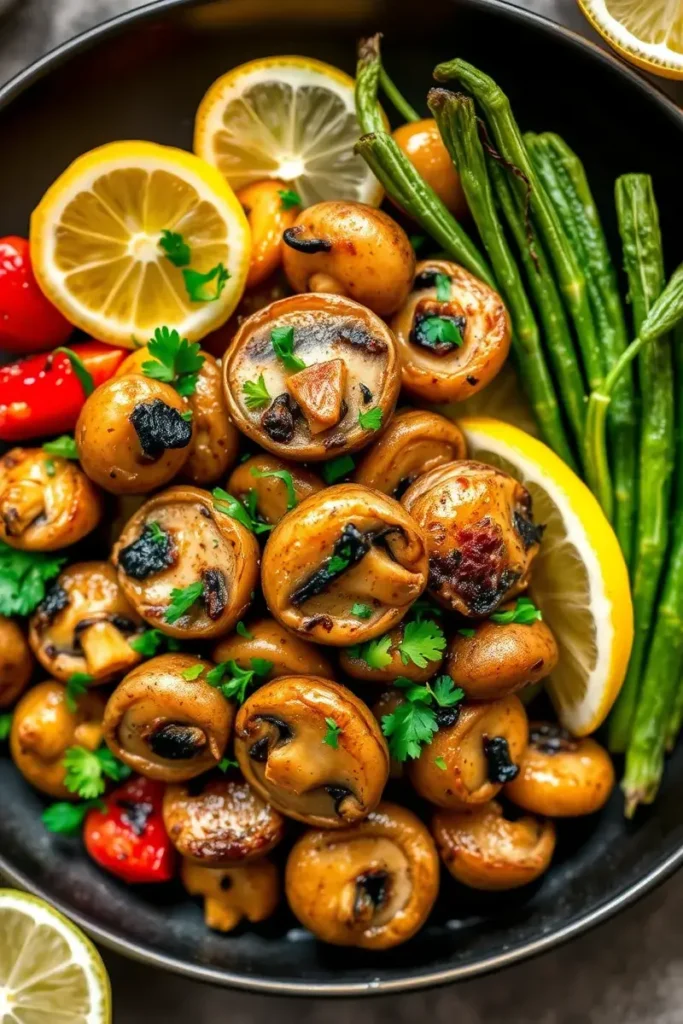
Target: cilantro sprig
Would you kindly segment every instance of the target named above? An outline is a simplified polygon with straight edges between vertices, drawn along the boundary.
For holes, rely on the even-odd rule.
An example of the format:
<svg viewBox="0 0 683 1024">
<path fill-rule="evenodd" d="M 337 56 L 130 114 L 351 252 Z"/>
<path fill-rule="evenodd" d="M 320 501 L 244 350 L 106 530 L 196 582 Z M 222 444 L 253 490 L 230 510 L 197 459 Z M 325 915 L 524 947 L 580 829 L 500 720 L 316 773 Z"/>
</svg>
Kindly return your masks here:
<svg viewBox="0 0 683 1024">
<path fill-rule="evenodd" d="M 15 615 L 24 616 L 31 614 L 46 596 L 46 583 L 58 575 L 66 560 L 65 556 L 48 553 L 16 550 L 0 541 L 0 614 L 10 617 Z"/>
<path fill-rule="evenodd" d="M 179 620 L 202 596 L 203 592 L 203 585 L 202 581 L 196 581 L 183 588 L 173 588 L 171 591 L 171 601 L 164 615 L 164 621 L 170 624 L 172 624 Z"/>
<path fill-rule="evenodd" d="M 181 338 L 177 330 L 163 326 L 155 330 L 153 339 L 148 342 L 148 350 L 152 359 L 145 361 L 142 365 L 142 371 L 145 376 L 170 384 L 182 397 L 189 397 L 195 392 L 200 371 L 206 358 L 200 354 L 199 342 L 191 343 L 186 338 Z"/>
<path fill-rule="evenodd" d="M 245 403 L 248 409 L 253 410 L 262 408 L 269 404 L 271 400 L 271 396 L 266 385 L 263 373 L 261 373 L 256 381 L 246 381 L 243 383 L 242 390 L 245 397 Z"/>
<path fill-rule="evenodd" d="M 176 267 L 185 267 L 189 265 L 191 260 L 191 251 L 182 234 L 173 232 L 167 229 L 162 229 L 158 245 L 163 251 L 167 259 Z"/>
<path fill-rule="evenodd" d="M 292 474 L 290 471 L 282 469 L 268 470 L 262 470 L 255 466 L 250 469 L 251 476 L 258 479 L 271 477 L 279 479 L 285 485 L 287 496 L 287 511 L 293 509 L 297 504 L 297 499 Z"/>
<path fill-rule="evenodd" d="M 218 664 L 208 672 L 205 678 L 210 685 L 220 689 L 225 698 L 241 704 L 245 701 L 248 689 L 254 685 L 259 685 L 273 668 L 273 663 L 266 659 L 258 658 L 250 658 L 251 669 L 243 669 L 232 659 Z"/>
<path fill-rule="evenodd" d="M 131 775 L 131 769 L 121 761 L 105 746 L 93 752 L 81 746 L 72 746 L 66 750 L 63 761 L 66 772 L 63 785 L 72 793 L 85 800 L 94 800 L 104 793 L 107 778 L 118 783 Z"/>
<path fill-rule="evenodd" d="M 278 358 L 281 360 L 286 370 L 293 372 L 297 372 L 306 368 L 305 362 L 299 357 L 294 354 L 294 328 L 290 326 L 275 327 L 271 332 L 270 338 L 273 349 Z"/>
<path fill-rule="evenodd" d="M 77 446 L 74 437 L 70 435 L 63 435 L 50 441 L 45 442 L 41 448 L 49 454 L 71 460 L 77 460 L 79 456 Z"/>
<path fill-rule="evenodd" d="M 433 684 L 416 685 L 404 677 L 400 677 L 395 680 L 395 685 L 404 691 L 405 700 L 390 714 L 382 717 L 382 730 L 388 741 L 391 756 L 401 762 L 419 757 L 423 747 L 430 744 L 439 727 L 438 709 L 456 708 L 465 696 L 463 689 L 455 686 L 450 676 L 442 675 L 435 680 Z"/>
<path fill-rule="evenodd" d="M 514 608 L 503 611 L 493 613 L 490 617 L 491 621 L 500 624 L 508 624 L 513 623 L 529 625 L 542 620 L 542 613 L 536 606 L 532 600 L 526 597 L 520 597 L 517 600 Z"/>
<path fill-rule="evenodd" d="M 327 728 L 326 734 L 323 738 L 322 742 L 334 749 L 338 749 L 338 745 L 339 736 L 343 734 L 343 730 L 332 717 L 325 717 L 325 721 Z"/>
<path fill-rule="evenodd" d="M 205 273 L 187 268 L 182 271 L 184 281 L 187 294 L 192 302 L 213 302 L 219 299 L 225 286 L 231 275 L 221 262 Z"/>
</svg>

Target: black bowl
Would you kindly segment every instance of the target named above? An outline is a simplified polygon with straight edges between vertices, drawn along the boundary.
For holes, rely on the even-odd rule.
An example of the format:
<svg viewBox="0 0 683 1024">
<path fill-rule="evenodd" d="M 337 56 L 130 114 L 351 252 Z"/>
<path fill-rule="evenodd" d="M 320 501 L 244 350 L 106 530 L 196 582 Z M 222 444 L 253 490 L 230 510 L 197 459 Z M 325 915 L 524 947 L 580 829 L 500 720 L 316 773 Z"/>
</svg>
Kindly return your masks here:
<svg viewBox="0 0 683 1024">
<path fill-rule="evenodd" d="M 70 42 L 0 90 L 0 136 L 4 155 L 0 172 L 0 223 L 3 233 L 26 233 L 30 211 L 55 176 L 79 153 L 113 139 L 140 138 L 191 148 L 193 114 L 206 87 L 223 71 L 249 58 L 278 53 L 310 54 L 353 71 L 355 42 L 361 34 L 382 29 L 390 70 L 413 103 L 421 107 L 434 64 L 458 54 L 491 72 L 508 91 L 523 127 L 560 132 L 584 159 L 610 234 L 614 234 L 612 191 L 615 176 L 628 170 L 652 173 L 673 260 L 681 255 L 677 232 L 668 228 L 683 222 L 683 194 L 680 188 L 683 114 L 651 86 L 611 56 L 542 19 L 496 2 L 433 0 L 422 13 L 411 0 L 217 0 L 211 3 L 162 0 Z M 559 851 L 551 870 L 537 886 L 506 895 L 480 896 L 446 883 L 436 911 L 423 931 L 407 945 L 381 955 L 321 946 L 284 911 L 272 922 L 224 936 L 205 930 L 200 907 L 176 887 L 127 888 L 96 868 L 77 841 L 50 836 L 40 824 L 41 798 L 24 783 L 7 758 L 0 760 L 3 811 L 0 817 L 0 867 L 12 881 L 47 898 L 106 945 L 130 956 L 198 978 L 261 992 L 330 995 L 401 991 L 468 977 L 545 950 L 612 914 L 667 876 L 683 859 L 683 749 L 672 758 L 657 804 L 626 824 L 618 792 L 599 816 L 561 825 Z"/>
</svg>

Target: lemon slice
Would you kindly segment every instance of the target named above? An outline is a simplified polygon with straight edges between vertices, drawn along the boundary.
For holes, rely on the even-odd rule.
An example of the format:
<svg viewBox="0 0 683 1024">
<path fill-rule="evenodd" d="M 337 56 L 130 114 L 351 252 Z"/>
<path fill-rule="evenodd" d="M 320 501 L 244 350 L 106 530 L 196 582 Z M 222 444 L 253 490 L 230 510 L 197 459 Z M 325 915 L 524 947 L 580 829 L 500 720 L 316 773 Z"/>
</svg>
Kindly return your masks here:
<svg viewBox="0 0 683 1024">
<path fill-rule="evenodd" d="M 458 419 L 462 417 L 483 416 L 495 418 L 518 427 L 534 437 L 538 437 L 538 428 L 531 408 L 525 396 L 516 371 L 509 359 L 503 366 L 501 370 L 487 386 L 471 397 L 457 403 L 449 403 L 440 407 L 438 411 L 450 418 Z"/>
<path fill-rule="evenodd" d="M 111 998 L 109 981 L 102 959 L 93 944 L 72 923 L 42 900 L 19 891 L 0 888 L 0 1024 L 98 1024 L 108 1024 L 111 1020 Z"/>
<path fill-rule="evenodd" d="M 285 180 L 300 196 L 305 207 L 323 200 L 344 198 L 378 206 L 383 198 L 383 189 L 362 158 L 354 154 L 354 145 L 361 134 L 355 112 L 353 79 L 335 67 L 310 58 L 291 56 L 282 56 L 248 62 L 223 75 L 209 88 L 198 109 L 195 128 L 194 149 L 200 157 L 217 167 L 236 191 L 253 182 L 270 178 Z"/>
<path fill-rule="evenodd" d="M 546 445 L 517 428 L 495 419 L 472 417 L 458 421 L 466 437 L 470 457 L 501 468 L 522 482 L 532 495 L 535 521 L 545 525 L 544 538 L 533 564 L 531 592 L 557 640 L 560 653 L 558 666 L 546 684 L 562 724 L 578 737 L 595 731 L 606 717 L 617 696 L 625 676 L 633 639 L 633 614 L 627 569 L 616 537 L 594 496 L 580 479 Z"/>
<path fill-rule="evenodd" d="M 679 0 L 579 0 L 580 8 L 596 30 L 620 55 L 633 64 L 654 74 L 674 79 L 683 79 L 683 3 Z"/>
<path fill-rule="evenodd" d="M 78 158 L 51 186 L 32 215 L 30 239 L 33 267 L 42 290 L 71 322 L 101 340 L 130 347 L 149 338 L 156 327 L 167 325 L 193 341 L 222 325 L 233 311 L 244 289 L 250 256 L 250 233 L 243 209 L 220 173 L 190 153 L 148 142 L 119 142 L 102 146 Z M 159 244 L 165 229 L 181 236 L 190 249 L 188 266 L 175 266 Z M 198 297 L 192 297 L 183 271 L 215 275 Z M 220 266 L 230 275 L 222 286 L 219 279 Z"/>
</svg>

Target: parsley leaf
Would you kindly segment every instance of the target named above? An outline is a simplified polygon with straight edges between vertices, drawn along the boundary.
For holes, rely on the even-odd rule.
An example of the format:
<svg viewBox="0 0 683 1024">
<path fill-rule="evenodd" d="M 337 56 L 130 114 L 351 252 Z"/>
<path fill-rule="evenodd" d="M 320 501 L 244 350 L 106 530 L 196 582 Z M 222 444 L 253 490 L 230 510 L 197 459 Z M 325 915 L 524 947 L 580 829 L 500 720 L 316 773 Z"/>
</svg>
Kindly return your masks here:
<svg viewBox="0 0 683 1024">
<path fill-rule="evenodd" d="M 282 209 L 288 210 L 296 206 L 302 206 L 302 200 L 299 194 L 293 190 L 289 189 L 287 190 L 278 190 L 278 194 L 280 197 Z"/>
<path fill-rule="evenodd" d="M 322 471 L 322 475 L 326 483 L 332 484 L 351 473 L 355 470 L 355 464 L 353 459 L 348 455 L 342 455 L 323 464 Z"/>
<path fill-rule="evenodd" d="M 169 651 L 177 651 L 181 649 L 181 645 L 176 638 L 170 637 L 164 634 L 159 629 L 150 629 L 129 639 L 129 646 L 137 653 L 145 657 L 152 657 L 164 648 Z"/>
<path fill-rule="evenodd" d="M 366 604 L 355 602 L 352 607 L 351 614 L 355 617 L 365 620 L 370 618 L 372 614 L 372 608 Z"/>
<path fill-rule="evenodd" d="M 432 691 L 437 704 L 441 707 L 451 707 L 461 702 L 464 698 L 465 694 L 463 689 L 455 686 L 453 679 L 447 675 L 443 675 L 438 677 L 430 687 Z"/>
<path fill-rule="evenodd" d="M 242 669 L 234 659 L 220 663 L 207 673 L 206 680 L 209 684 L 220 689 L 224 697 L 229 700 L 235 700 L 238 704 L 242 704 L 246 698 L 248 688 L 253 685 L 255 677 L 263 678 L 273 669 L 273 663 L 264 659 L 250 658 L 251 669 Z"/>
<path fill-rule="evenodd" d="M 0 742 L 6 741 L 9 737 L 11 730 L 12 720 L 13 716 L 11 712 L 0 714 Z"/>
<path fill-rule="evenodd" d="M 78 460 L 78 452 L 76 443 L 74 437 L 70 435 L 63 435 L 53 440 L 43 443 L 43 450 L 53 455 L 72 460 Z"/>
<path fill-rule="evenodd" d="M 253 634 L 248 630 L 243 621 L 239 620 L 236 626 L 236 630 L 237 634 L 245 638 L 250 640 L 254 639 Z"/>
<path fill-rule="evenodd" d="M 382 731 L 389 741 L 390 755 L 401 762 L 409 758 L 418 758 L 423 745 L 431 743 L 434 734 L 438 729 L 435 713 L 433 709 L 421 702 L 406 701 L 398 706 L 393 713 L 382 717 Z"/>
<path fill-rule="evenodd" d="M 199 678 L 203 672 L 205 666 L 198 664 L 188 666 L 188 667 L 181 672 L 182 677 L 186 680 L 193 681 Z"/>
<path fill-rule="evenodd" d="M 424 620 L 408 622 L 405 626 L 402 639 L 398 644 L 398 648 L 403 664 L 407 665 L 410 661 L 420 668 L 426 668 L 428 661 L 440 661 L 441 653 L 446 646 L 446 639 L 439 625 L 431 620 Z"/>
<path fill-rule="evenodd" d="M 434 762 L 438 768 L 444 771 L 447 770 L 447 765 L 444 758 L 441 756 L 439 756 L 434 759 Z"/>
<path fill-rule="evenodd" d="M 388 653 L 391 645 L 391 637 L 387 634 L 373 640 L 347 648 L 349 656 L 363 660 L 370 668 L 381 669 L 386 667 L 392 662 L 392 656 Z"/>
<path fill-rule="evenodd" d="M 106 778 L 119 782 L 131 775 L 131 769 L 115 757 L 107 747 L 103 747 L 93 752 L 81 746 L 72 746 L 66 750 L 63 761 L 66 772 L 63 785 L 71 792 L 86 800 L 91 800 L 101 796 L 106 787 Z"/>
<path fill-rule="evenodd" d="M 181 396 L 188 397 L 195 393 L 199 373 L 206 358 L 200 354 L 200 346 L 198 342 L 190 343 L 185 338 L 181 338 L 177 330 L 164 326 L 155 330 L 153 339 L 148 342 L 148 352 L 153 358 L 142 363 L 142 372 L 146 376 L 172 385 Z"/>
<path fill-rule="evenodd" d="M 78 698 L 85 694 L 94 677 L 90 674 L 79 672 L 74 672 L 66 682 L 65 700 L 68 710 L 73 713 L 77 712 L 78 704 Z"/>
<path fill-rule="evenodd" d="M 270 470 L 261 470 L 254 465 L 250 470 L 250 475 L 258 479 L 261 478 L 273 477 L 282 481 L 285 485 L 287 496 L 287 511 L 293 509 L 297 504 L 297 499 L 292 474 L 290 471 L 282 469 Z"/>
<path fill-rule="evenodd" d="M 359 425 L 364 429 L 376 430 L 381 427 L 383 418 L 383 411 L 379 405 L 366 411 L 359 411 L 358 418 Z"/>
<path fill-rule="evenodd" d="M 245 403 L 248 409 L 253 410 L 261 408 L 268 404 L 271 400 L 271 396 L 267 389 L 265 382 L 263 373 L 261 373 L 257 381 L 244 381 L 242 390 L 245 397 Z"/>
<path fill-rule="evenodd" d="M 491 621 L 500 624 L 518 623 L 519 624 L 530 625 L 537 621 L 542 620 L 542 614 L 531 599 L 524 597 L 520 597 L 517 601 L 515 607 L 501 612 L 495 612 L 490 617 Z"/>
<path fill-rule="evenodd" d="M 453 321 L 442 317 L 428 317 L 423 320 L 420 325 L 420 329 L 421 333 L 428 343 L 447 343 L 459 346 L 463 345 L 463 338 L 461 333 Z"/>
<path fill-rule="evenodd" d="M 185 267 L 189 265 L 191 258 L 191 251 L 189 246 L 185 241 L 182 234 L 173 232 L 167 229 L 163 229 L 158 244 L 163 251 L 167 259 L 176 267 Z"/>
<path fill-rule="evenodd" d="M 446 274 L 438 273 L 435 275 L 436 293 L 436 297 L 439 302 L 448 302 L 451 297 L 451 279 Z"/>
<path fill-rule="evenodd" d="M 157 521 L 151 521 L 146 524 L 152 541 L 159 543 L 166 543 L 167 539 L 167 535 L 160 526 Z"/>
<path fill-rule="evenodd" d="M 30 614 L 45 597 L 46 590 L 45 583 L 58 575 L 66 560 L 65 556 L 48 553 L 15 550 L 0 541 L 0 614 L 10 617 L 14 615 L 25 616 Z"/>
<path fill-rule="evenodd" d="M 40 818 L 48 831 L 66 835 L 74 835 L 78 833 L 89 811 L 95 808 L 106 811 L 106 804 L 98 798 L 77 803 L 65 802 L 56 802 L 47 807 Z"/>
<path fill-rule="evenodd" d="M 216 488 L 212 491 L 213 503 L 216 510 L 233 518 L 255 534 L 267 532 L 273 529 L 273 525 L 257 521 L 256 504 L 256 495 L 254 491 L 250 490 L 247 497 L 248 504 L 247 506 L 221 488 Z"/>
<path fill-rule="evenodd" d="M 427 599 L 417 599 L 410 608 L 410 618 L 418 622 L 426 618 L 433 620 L 435 617 L 442 616 L 444 610 Z"/>
<path fill-rule="evenodd" d="M 275 327 L 271 332 L 270 338 L 273 349 L 288 371 L 297 372 L 306 368 L 305 362 L 300 358 L 294 355 L 294 328 L 290 326 Z"/>
<path fill-rule="evenodd" d="M 474 628 L 466 627 L 465 628 L 461 628 L 457 630 L 458 634 L 464 637 L 475 637 L 476 631 Z"/>
<path fill-rule="evenodd" d="M 176 623 L 199 599 L 203 593 L 203 585 L 202 581 L 197 581 L 184 588 L 173 588 L 171 591 L 171 601 L 164 615 L 164 621 L 170 624 Z"/>
<path fill-rule="evenodd" d="M 237 761 L 224 756 L 219 762 L 217 767 L 218 767 L 220 771 L 225 772 L 233 768 L 239 768 L 239 765 Z"/>
<path fill-rule="evenodd" d="M 327 726 L 327 730 L 322 742 L 334 749 L 338 749 L 338 742 L 339 736 L 343 733 L 343 729 L 337 724 L 333 718 L 329 717 L 325 717 L 325 722 Z"/>
<path fill-rule="evenodd" d="M 221 262 L 204 274 L 192 269 L 186 269 L 182 271 L 186 290 L 191 302 L 211 302 L 219 299 L 226 284 L 231 275 Z M 213 282 L 213 288 L 210 287 Z"/>
<path fill-rule="evenodd" d="M 62 354 L 66 356 L 70 363 L 73 372 L 80 383 L 87 398 L 94 392 L 95 388 L 93 377 L 87 369 L 81 358 L 72 349 L 61 346 L 53 349 L 53 355 Z"/>
</svg>

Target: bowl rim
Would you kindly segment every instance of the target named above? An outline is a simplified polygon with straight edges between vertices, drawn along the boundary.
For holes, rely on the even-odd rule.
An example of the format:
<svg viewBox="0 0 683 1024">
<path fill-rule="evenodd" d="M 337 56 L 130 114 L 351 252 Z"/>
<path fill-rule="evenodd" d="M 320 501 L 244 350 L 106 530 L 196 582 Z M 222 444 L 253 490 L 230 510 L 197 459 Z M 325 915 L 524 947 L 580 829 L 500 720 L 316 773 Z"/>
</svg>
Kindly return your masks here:
<svg viewBox="0 0 683 1024">
<path fill-rule="evenodd" d="M 632 904 L 671 876 L 683 863 L 683 843 L 680 848 L 657 862 L 648 872 L 600 905 L 537 939 L 472 963 L 400 978 L 349 982 L 286 981 L 236 973 L 229 970 L 176 958 L 130 940 L 120 938 L 115 932 L 53 897 L 0 854 L 0 874 L 13 884 L 49 902 L 103 946 L 126 957 L 196 980 L 265 995 L 282 996 L 340 997 L 394 994 L 415 991 L 471 978 L 510 966 L 558 946 L 601 923 Z M 101 39 L 135 23 L 158 17 L 176 8 L 197 6 L 207 0 L 151 0 L 142 6 L 115 16 L 61 43 L 11 78 L 0 89 L 0 111 L 55 68 L 94 45 Z M 453 0 L 463 6 L 481 10 L 489 9 L 513 21 L 533 24 L 540 32 L 563 40 L 626 79 L 652 101 L 683 131 L 683 110 L 656 85 L 608 50 L 572 30 L 536 13 L 517 6 L 508 0 Z"/>
</svg>

